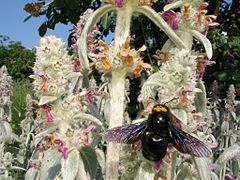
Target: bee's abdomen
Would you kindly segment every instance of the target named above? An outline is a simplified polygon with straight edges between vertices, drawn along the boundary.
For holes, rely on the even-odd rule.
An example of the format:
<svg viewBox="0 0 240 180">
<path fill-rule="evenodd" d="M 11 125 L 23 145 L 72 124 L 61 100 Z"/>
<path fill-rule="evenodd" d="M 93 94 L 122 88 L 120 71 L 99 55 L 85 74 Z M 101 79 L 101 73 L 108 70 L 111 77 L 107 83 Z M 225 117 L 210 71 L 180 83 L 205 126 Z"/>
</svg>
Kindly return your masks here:
<svg viewBox="0 0 240 180">
<path fill-rule="evenodd" d="M 147 136 L 147 135 L 142 138 L 142 150 L 143 156 L 147 159 L 151 161 L 158 161 L 163 159 L 167 151 L 168 142 L 166 138 L 162 138 L 161 136 Z"/>
</svg>

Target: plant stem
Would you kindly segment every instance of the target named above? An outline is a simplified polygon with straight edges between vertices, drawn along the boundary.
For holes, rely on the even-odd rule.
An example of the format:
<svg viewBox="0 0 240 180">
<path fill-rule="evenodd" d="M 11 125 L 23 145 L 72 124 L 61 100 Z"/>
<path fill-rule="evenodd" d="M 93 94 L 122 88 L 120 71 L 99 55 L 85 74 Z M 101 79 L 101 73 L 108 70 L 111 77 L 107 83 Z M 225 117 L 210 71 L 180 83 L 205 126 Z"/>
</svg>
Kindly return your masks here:
<svg viewBox="0 0 240 180">
<path fill-rule="evenodd" d="M 112 72 L 112 77 L 110 87 L 110 105 L 109 128 L 121 125 L 123 123 L 124 103 L 124 94 L 126 71 L 125 69 L 119 69 Z M 116 52 L 115 57 L 119 51 L 121 46 L 125 43 L 126 39 L 129 35 L 131 22 L 132 10 L 132 4 L 129 0 L 123 7 L 118 9 L 117 14 L 117 19 L 115 31 L 114 52 Z M 106 180 L 114 180 L 119 178 L 118 169 L 119 165 L 120 149 L 120 144 L 113 143 L 109 142 L 107 147 L 106 164 Z"/>
<path fill-rule="evenodd" d="M 222 168 L 220 175 L 220 180 L 224 180 L 225 179 L 227 164 L 227 162 L 224 162 L 223 166 L 223 170 Z M 225 149 L 229 147 L 229 136 L 226 136 L 225 141 Z"/>
<path fill-rule="evenodd" d="M 172 155 L 171 170 L 171 180 L 174 180 L 175 178 L 176 165 L 177 159 L 177 152 L 173 152 Z"/>
<path fill-rule="evenodd" d="M 123 120 L 124 104 L 124 97 L 125 77 L 125 71 L 121 72 L 116 71 L 112 73 L 111 88 L 110 97 L 111 95 L 110 108 L 110 115 L 109 128 L 111 128 L 122 124 Z M 109 142 L 111 143 L 108 143 L 107 151 L 106 176 L 106 180 L 109 180 L 118 179 L 118 171 L 120 152 L 120 144 L 113 143 Z"/>
</svg>

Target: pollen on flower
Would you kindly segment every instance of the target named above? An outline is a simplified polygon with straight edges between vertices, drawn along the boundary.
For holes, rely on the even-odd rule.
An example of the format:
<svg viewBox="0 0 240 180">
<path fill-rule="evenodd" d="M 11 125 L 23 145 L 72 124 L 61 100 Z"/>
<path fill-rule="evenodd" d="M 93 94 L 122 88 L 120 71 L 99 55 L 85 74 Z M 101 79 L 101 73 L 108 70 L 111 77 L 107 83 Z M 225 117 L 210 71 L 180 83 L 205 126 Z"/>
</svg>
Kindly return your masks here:
<svg viewBox="0 0 240 180">
<path fill-rule="evenodd" d="M 133 77 L 135 78 L 138 77 L 142 70 L 143 70 L 141 62 L 140 64 L 139 62 L 133 73 Z"/>
<path fill-rule="evenodd" d="M 130 36 L 128 36 L 125 41 L 123 45 L 118 49 L 120 50 L 116 52 L 114 48 L 113 44 L 107 45 L 103 40 L 99 40 L 98 43 L 98 50 L 101 51 L 97 54 L 90 53 L 89 56 L 92 60 L 98 70 L 103 71 L 112 71 L 118 69 L 126 69 L 126 70 L 129 74 L 133 73 L 133 77 L 137 77 L 141 72 L 143 70 L 147 69 L 146 63 L 142 63 L 141 58 L 142 60 L 141 56 L 142 52 L 146 50 L 146 46 L 142 46 L 140 49 L 136 50 L 131 48 L 130 45 Z"/>
<path fill-rule="evenodd" d="M 110 64 L 108 59 L 106 57 L 102 57 L 102 63 L 103 69 L 105 69 L 106 70 L 110 68 Z"/>
<path fill-rule="evenodd" d="M 131 67 L 133 64 L 133 57 L 129 55 L 125 56 L 127 57 L 124 57 L 123 61 L 124 59 L 124 61 L 127 65 L 127 66 Z"/>
<path fill-rule="evenodd" d="M 183 16 L 187 19 L 189 19 L 190 15 L 190 4 L 186 4 L 184 5 L 183 6 Z"/>
<path fill-rule="evenodd" d="M 180 104 L 183 106 L 187 106 L 189 102 L 188 95 L 189 92 L 193 92 L 192 91 L 191 89 L 184 89 L 179 93 L 181 93 L 179 103 Z"/>
</svg>

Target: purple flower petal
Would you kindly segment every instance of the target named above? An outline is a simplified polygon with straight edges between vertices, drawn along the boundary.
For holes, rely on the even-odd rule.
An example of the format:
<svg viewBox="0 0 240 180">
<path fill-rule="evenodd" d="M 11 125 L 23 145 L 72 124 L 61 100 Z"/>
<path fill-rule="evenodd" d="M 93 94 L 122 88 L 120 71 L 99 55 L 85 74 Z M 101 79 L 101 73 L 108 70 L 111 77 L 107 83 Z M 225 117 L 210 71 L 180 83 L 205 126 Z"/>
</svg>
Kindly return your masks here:
<svg viewBox="0 0 240 180">
<path fill-rule="evenodd" d="M 67 154 L 68 147 L 64 146 L 62 148 L 62 152 L 64 159 L 67 159 L 68 157 L 68 152 Z"/>
<path fill-rule="evenodd" d="M 125 0 L 115 0 L 115 3 L 117 7 L 121 8 L 123 5 L 123 1 Z"/>
<path fill-rule="evenodd" d="M 82 131 L 85 133 L 89 133 L 96 129 L 96 126 L 92 125 L 89 126 L 85 129 Z"/>
<path fill-rule="evenodd" d="M 236 180 L 236 176 L 230 175 L 231 174 L 226 174 L 225 179 L 228 180 Z"/>
<path fill-rule="evenodd" d="M 176 30 L 178 28 L 179 18 L 177 13 L 171 10 L 170 10 L 168 11 L 167 11 L 161 14 L 162 18 L 170 25 L 173 30 Z"/>
<path fill-rule="evenodd" d="M 210 147 L 211 149 L 215 149 L 218 148 L 219 145 L 218 142 L 215 142 L 211 143 Z"/>
<path fill-rule="evenodd" d="M 54 116 L 52 114 L 52 110 L 48 110 L 47 113 L 47 120 L 48 122 L 52 122 L 54 118 Z"/>
<path fill-rule="evenodd" d="M 54 143 L 58 145 L 63 146 L 64 142 L 63 141 L 59 139 L 55 139 L 54 142 Z"/>
<path fill-rule="evenodd" d="M 201 121 L 197 123 L 197 126 L 200 127 L 207 125 L 207 122 L 203 121 Z"/>
<path fill-rule="evenodd" d="M 67 154 L 68 147 L 66 146 L 59 146 L 58 149 L 59 152 L 61 152 L 65 160 L 66 159 L 68 158 L 68 152 Z"/>
<path fill-rule="evenodd" d="M 154 166 L 155 170 L 159 171 L 157 170 L 159 170 L 161 166 L 163 161 L 161 160 L 159 161 L 154 162 Z"/>
</svg>

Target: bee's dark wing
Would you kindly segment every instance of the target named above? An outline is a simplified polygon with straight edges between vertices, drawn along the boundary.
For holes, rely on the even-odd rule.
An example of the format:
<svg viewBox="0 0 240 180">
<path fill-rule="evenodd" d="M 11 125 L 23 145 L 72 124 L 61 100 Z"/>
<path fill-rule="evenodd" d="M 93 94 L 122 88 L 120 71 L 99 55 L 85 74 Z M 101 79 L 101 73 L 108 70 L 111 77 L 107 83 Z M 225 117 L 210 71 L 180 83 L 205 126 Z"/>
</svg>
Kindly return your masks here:
<svg viewBox="0 0 240 180">
<path fill-rule="evenodd" d="M 179 151 L 183 153 L 187 153 L 194 156 L 199 157 L 205 157 L 210 156 L 211 152 L 204 144 L 204 143 L 187 133 L 175 127 L 171 126 L 170 128 L 170 132 L 173 142 L 174 147 Z"/>
<path fill-rule="evenodd" d="M 107 132 L 105 134 L 105 139 L 106 141 L 110 141 L 124 143 L 130 144 L 134 143 L 139 140 L 140 140 L 144 133 L 147 127 L 147 121 L 144 121 L 139 123 L 133 124 L 128 124 L 117 127 L 107 130 Z"/>
</svg>

